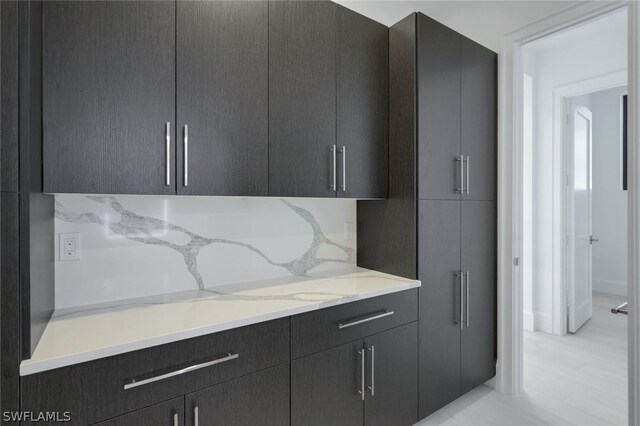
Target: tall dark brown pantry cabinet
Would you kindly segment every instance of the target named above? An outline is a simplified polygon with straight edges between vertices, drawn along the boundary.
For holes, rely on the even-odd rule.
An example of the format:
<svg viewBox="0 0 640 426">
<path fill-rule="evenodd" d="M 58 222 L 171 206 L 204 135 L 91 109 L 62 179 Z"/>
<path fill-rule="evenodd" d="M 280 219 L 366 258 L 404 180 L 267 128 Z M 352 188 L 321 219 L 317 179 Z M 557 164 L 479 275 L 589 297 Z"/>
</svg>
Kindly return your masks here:
<svg viewBox="0 0 640 426">
<path fill-rule="evenodd" d="M 358 265 L 421 280 L 419 295 L 418 360 L 419 417 L 423 418 L 494 376 L 496 355 L 496 54 L 428 17 L 418 13 L 409 16 L 390 28 L 389 43 L 390 70 L 389 81 L 390 124 L 389 175 L 389 198 L 384 201 L 358 201 Z"/>
</svg>

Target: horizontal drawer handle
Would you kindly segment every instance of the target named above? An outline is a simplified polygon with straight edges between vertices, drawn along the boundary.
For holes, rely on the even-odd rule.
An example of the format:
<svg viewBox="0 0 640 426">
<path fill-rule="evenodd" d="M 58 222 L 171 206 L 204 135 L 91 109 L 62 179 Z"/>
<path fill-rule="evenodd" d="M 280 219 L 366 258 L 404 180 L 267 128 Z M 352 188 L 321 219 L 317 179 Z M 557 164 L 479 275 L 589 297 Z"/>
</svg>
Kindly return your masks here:
<svg viewBox="0 0 640 426">
<path fill-rule="evenodd" d="M 134 380 L 131 382 L 124 385 L 125 390 L 173 377 L 204 368 L 214 365 L 219 364 L 239 358 L 239 354 L 237 353 L 233 354 L 229 353 L 228 355 L 211 361 L 191 366 L 164 374 L 156 376 L 146 379 L 138 381 Z"/>
<path fill-rule="evenodd" d="M 394 311 L 379 311 L 374 313 L 352 319 L 345 322 L 340 322 L 337 324 L 339 329 L 342 329 L 360 324 L 378 319 L 389 316 L 394 314 Z"/>
</svg>

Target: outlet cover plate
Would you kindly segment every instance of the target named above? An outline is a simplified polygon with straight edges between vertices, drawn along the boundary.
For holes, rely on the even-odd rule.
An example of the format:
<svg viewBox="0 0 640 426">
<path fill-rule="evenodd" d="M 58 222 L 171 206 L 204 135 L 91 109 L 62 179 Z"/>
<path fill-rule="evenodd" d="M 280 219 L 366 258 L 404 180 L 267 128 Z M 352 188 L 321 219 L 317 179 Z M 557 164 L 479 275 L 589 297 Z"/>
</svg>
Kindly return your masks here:
<svg viewBox="0 0 640 426">
<path fill-rule="evenodd" d="M 59 233 L 59 260 L 62 261 L 80 260 L 80 252 L 81 248 L 80 239 L 80 233 Z"/>
</svg>

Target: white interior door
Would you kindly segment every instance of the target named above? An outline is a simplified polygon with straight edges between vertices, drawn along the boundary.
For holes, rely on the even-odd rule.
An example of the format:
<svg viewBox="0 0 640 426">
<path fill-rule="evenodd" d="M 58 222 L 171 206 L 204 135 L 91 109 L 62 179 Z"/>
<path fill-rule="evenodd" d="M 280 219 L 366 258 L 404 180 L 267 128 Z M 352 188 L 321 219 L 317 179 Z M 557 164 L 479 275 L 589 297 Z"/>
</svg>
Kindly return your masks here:
<svg viewBox="0 0 640 426">
<path fill-rule="evenodd" d="M 569 259 L 570 267 L 568 291 L 568 331 L 574 333 L 592 316 L 592 192 L 592 113 L 586 108 L 580 106 L 576 107 L 572 105 L 568 129 L 569 143 L 569 154 L 572 158 L 570 164 L 572 178 L 568 179 L 569 185 L 569 211 L 573 216 L 568 218 L 568 227 Z"/>
</svg>

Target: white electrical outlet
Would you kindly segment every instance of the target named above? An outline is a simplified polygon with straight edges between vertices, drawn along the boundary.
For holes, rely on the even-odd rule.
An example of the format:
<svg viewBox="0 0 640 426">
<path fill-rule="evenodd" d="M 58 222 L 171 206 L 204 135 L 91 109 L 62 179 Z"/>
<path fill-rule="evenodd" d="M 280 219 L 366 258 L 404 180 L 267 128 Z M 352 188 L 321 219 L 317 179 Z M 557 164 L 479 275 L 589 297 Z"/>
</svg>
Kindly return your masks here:
<svg viewBox="0 0 640 426">
<path fill-rule="evenodd" d="M 60 233 L 59 236 L 59 257 L 60 261 L 80 260 L 80 233 Z"/>
</svg>

